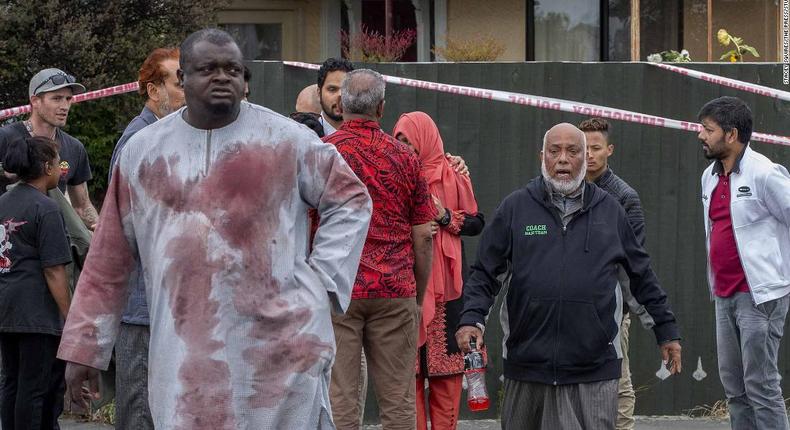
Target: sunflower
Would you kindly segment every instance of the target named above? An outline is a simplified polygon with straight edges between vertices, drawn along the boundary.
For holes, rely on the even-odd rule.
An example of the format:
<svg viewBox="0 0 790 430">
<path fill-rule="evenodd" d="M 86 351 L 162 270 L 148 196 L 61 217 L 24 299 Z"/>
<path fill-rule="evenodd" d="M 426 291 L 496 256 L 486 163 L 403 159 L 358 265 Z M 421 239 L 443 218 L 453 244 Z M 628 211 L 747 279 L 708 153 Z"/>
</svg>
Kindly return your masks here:
<svg viewBox="0 0 790 430">
<path fill-rule="evenodd" d="M 719 29 L 717 33 L 717 38 L 719 42 L 720 43 L 725 46 L 728 46 L 730 43 L 730 37 L 731 37 L 725 29 Z"/>
</svg>

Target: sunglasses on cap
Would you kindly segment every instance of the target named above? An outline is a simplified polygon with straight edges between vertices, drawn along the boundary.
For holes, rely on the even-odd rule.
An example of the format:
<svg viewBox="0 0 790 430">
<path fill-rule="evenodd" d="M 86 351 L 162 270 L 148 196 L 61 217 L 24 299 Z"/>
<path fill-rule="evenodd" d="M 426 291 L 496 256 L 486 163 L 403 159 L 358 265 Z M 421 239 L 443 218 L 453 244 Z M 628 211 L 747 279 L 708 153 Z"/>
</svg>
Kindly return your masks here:
<svg viewBox="0 0 790 430">
<path fill-rule="evenodd" d="M 65 83 L 70 83 L 68 84 L 76 83 L 76 79 L 71 75 L 66 74 L 62 72 L 58 72 L 43 81 L 34 89 L 33 94 L 37 94 L 38 90 L 48 82 L 51 81 L 55 85 L 61 85 Z"/>
</svg>

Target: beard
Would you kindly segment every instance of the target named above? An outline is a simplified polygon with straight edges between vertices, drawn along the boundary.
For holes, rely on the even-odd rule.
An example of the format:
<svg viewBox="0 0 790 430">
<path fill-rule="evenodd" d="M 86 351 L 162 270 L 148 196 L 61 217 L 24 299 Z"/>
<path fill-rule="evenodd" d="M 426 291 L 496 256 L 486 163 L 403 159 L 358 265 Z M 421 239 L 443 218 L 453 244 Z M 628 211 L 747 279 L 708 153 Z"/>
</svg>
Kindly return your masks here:
<svg viewBox="0 0 790 430">
<path fill-rule="evenodd" d="M 160 101 L 159 106 L 159 113 L 160 113 L 162 118 L 163 118 L 173 112 L 171 108 L 169 100 L 169 96 L 165 93 L 164 94 L 164 98 Z"/>
<path fill-rule="evenodd" d="M 719 153 L 718 152 L 714 150 L 714 148 L 702 141 L 700 141 L 700 142 L 702 146 L 702 151 L 705 158 L 709 160 L 717 159 L 721 158 Z"/>
<path fill-rule="evenodd" d="M 568 195 L 576 191 L 583 182 L 586 174 L 587 168 L 586 163 L 583 163 L 579 173 L 574 178 L 568 179 L 556 179 L 550 176 L 546 167 L 545 160 L 541 160 L 541 170 L 543 178 L 550 184 L 554 191 L 558 192 L 564 195 Z"/>
<path fill-rule="evenodd" d="M 342 122 L 344 120 L 343 119 L 342 115 L 335 115 L 333 112 L 332 106 L 327 106 L 321 96 L 319 96 L 319 99 L 323 113 L 329 118 L 334 121 L 338 122 Z"/>
</svg>

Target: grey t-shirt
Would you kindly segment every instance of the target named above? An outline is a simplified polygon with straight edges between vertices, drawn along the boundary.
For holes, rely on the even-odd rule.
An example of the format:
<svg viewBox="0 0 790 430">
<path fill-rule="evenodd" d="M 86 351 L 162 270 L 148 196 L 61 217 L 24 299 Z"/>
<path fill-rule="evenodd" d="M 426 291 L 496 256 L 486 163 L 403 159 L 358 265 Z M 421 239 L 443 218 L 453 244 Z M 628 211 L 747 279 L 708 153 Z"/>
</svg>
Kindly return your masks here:
<svg viewBox="0 0 790 430">
<path fill-rule="evenodd" d="M 63 325 L 57 305 L 48 288 L 43 269 L 71 262 L 69 243 L 62 215 L 56 203 L 32 186 L 22 183 L 0 197 L 0 332 L 24 333 L 61 334 Z"/>
<path fill-rule="evenodd" d="M 66 194 L 66 185 L 75 186 L 84 183 L 92 178 L 87 151 L 80 141 L 61 130 L 57 128 L 56 139 L 60 145 L 59 153 L 61 160 L 60 166 L 62 173 L 58 188 Z M 0 164 L 5 156 L 8 144 L 14 140 L 31 137 L 23 122 L 17 122 L 0 129 Z M 4 194 L 9 183 L 4 177 L 0 177 L 0 195 Z"/>
</svg>

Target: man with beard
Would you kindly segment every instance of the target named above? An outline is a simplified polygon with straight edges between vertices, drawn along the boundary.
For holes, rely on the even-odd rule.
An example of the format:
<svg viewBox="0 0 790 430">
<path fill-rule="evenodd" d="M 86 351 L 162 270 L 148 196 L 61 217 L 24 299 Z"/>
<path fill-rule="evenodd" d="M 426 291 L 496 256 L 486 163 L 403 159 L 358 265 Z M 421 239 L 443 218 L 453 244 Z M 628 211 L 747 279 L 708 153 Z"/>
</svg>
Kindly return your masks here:
<svg viewBox="0 0 790 430">
<path fill-rule="evenodd" d="M 788 420 L 781 388 L 777 359 L 787 313 L 790 289 L 790 176 L 787 169 L 750 148 L 749 143 L 752 130 L 752 112 L 743 101 L 734 97 L 721 97 L 708 102 L 700 111 L 698 117 L 703 125 L 699 135 L 705 157 L 714 161 L 702 174 L 702 199 L 708 261 L 708 278 L 710 291 L 715 302 L 717 349 L 720 377 L 728 402 L 732 429 L 788 429 Z"/>
<path fill-rule="evenodd" d="M 541 175 L 510 195 L 501 203 L 482 236 L 476 261 L 463 290 L 464 306 L 456 337 L 462 349 L 468 351 L 471 337 L 482 345 L 485 319 L 501 288 L 497 277 L 512 268 L 510 286 L 502 307 L 504 378 L 503 429 L 613 429 L 617 414 L 617 392 L 621 369 L 619 331 L 623 307 L 622 294 L 618 286 L 618 265 L 622 265 L 630 278 L 632 294 L 648 311 L 655 321 L 654 331 L 662 356 L 673 374 L 681 371 L 681 350 L 675 318 L 651 268 L 649 258 L 634 235 L 622 206 L 608 193 L 584 181 L 586 170 L 585 134 L 571 124 L 563 123 L 553 127 L 544 135 Z"/>
<path fill-rule="evenodd" d="M 96 234 L 64 330 L 58 358 L 68 361 L 66 378 L 73 401 L 83 400 L 82 385 L 87 380 L 95 397 L 96 370 L 107 367 L 129 291 L 128 282 L 138 257 L 144 274 L 150 317 L 149 403 L 155 429 L 333 429 L 329 399 L 330 369 L 335 353 L 330 314 L 346 311 L 370 220 L 371 204 L 365 187 L 333 146 L 322 143 L 313 132 L 266 108 L 241 101 L 244 89 L 242 54 L 233 37 L 219 29 L 205 29 L 189 35 L 180 47 L 180 76 L 187 106 L 148 126 L 132 136 L 118 157 Z M 308 251 L 308 208 L 316 208 L 322 221 Z"/>
<path fill-rule="evenodd" d="M 320 120 L 324 128 L 324 135 L 328 136 L 334 133 L 341 125 L 343 121 L 341 102 L 341 86 L 346 74 L 354 69 L 353 65 L 348 60 L 340 58 L 328 58 L 322 65 L 319 71 L 317 83 L 317 89 L 319 102 L 321 107 Z"/>
<path fill-rule="evenodd" d="M 135 270 L 130 277 L 130 294 L 122 317 L 115 348 L 116 380 L 116 425 L 123 429 L 153 430 L 153 424 L 148 404 L 147 377 L 148 371 L 149 334 L 149 317 L 145 294 L 145 286 L 142 268 L 137 259 Z M 151 52 L 140 67 L 138 79 L 140 95 L 147 98 L 142 112 L 130 122 L 117 144 L 112 155 L 110 166 L 110 180 L 115 165 L 121 152 L 131 137 L 142 129 L 182 107 L 184 103 L 184 93 L 177 75 L 179 64 L 179 48 L 159 48 Z"/>
</svg>

